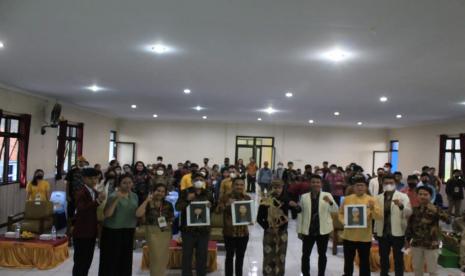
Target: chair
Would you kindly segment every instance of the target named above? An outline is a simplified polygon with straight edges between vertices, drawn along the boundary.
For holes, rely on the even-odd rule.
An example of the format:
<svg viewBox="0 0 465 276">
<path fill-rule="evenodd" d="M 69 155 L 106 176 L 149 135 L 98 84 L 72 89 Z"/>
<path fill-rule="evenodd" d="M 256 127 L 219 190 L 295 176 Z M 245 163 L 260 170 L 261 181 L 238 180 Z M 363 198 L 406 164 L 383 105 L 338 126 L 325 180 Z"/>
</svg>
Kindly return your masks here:
<svg viewBox="0 0 465 276">
<path fill-rule="evenodd" d="M 333 244 L 332 249 L 332 253 L 333 255 L 337 255 L 337 246 L 343 244 L 342 233 L 344 229 L 344 225 L 340 222 L 338 218 L 338 214 L 337 213 L 332 215 L 333 223 L 333 231 L 330 236 L 331 239 Z"/>
<path fill-rule="evenodd" d="M 219 213 L 213 212 L 211 214 L 211 229 L 210 240 L 219 242 L 223 242 L 224 241 L 223 232 L 223 213 Z"/>
<path fill-rule="evenodd" d="M 13 232 L 19 222 L 21 225 L 21 231 L 27 231 L 32 232 L 38 234 L 49 233 L 53 225 L 54 220 L 53 215 L 53 203 L 49 201 L 26 201 L 25 207 L 25 211 L 21 213 L 9 216 L 8 219 L 8 230 Z"/>
</svg>

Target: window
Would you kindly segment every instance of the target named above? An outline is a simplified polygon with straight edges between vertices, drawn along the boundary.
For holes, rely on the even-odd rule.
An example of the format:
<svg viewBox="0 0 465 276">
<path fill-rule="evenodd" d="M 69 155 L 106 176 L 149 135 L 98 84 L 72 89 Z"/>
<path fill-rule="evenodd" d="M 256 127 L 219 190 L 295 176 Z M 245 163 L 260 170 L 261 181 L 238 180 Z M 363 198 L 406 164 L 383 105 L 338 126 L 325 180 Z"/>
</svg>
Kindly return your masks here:
<svg viewBox="0 0 465 276">
<path fill-rule="evenodd" d="M 444 160 L 444 180 L 448 180 L 451 177 L 453 170 L 457 169 L 461 169 L 461 160 L 460 139 L 457 137 L 447 137 L 445 143 L 445 148 L 443 160 Z"/>
<path fill-rule="evenodd" d="M 20 139 L 19 128 L 19 118 L 11 117 L 2 117 L 0 124 L 0 184 L 6 184 L 18 182 L 19 178 L 19 165 L 19 143 Z"/>
<path fill-rule="evenodd" d="M 83 123 L 78 123 L 72 124 L 65 121 L 61 121 L 59 127 L 57 141 L 57 158 L 56 162 L 57 174 L 57 179 L 60 179 L 63 174 L 71 170 L 71 169 L 77 162 L 78 157 L 82 155 L 83 131 Z"/>
<path fill-rule="evenodd" d="M 117 132 L 115 131 L 110 131 L 110 135 L 109 152 L 109 162 L 113 160 L 117 159 L 117 149 L 116 138 Z"/>
<path fill-rule="evenodd" d="M 392 165 L 391 173 L 392 172 L 397 172 L 398 170 L 398 155 L 399 145 L 399 141 L 395 140 L 391 140 L 393 141 L 390 141 L 390 162 Z"/>
</svg>

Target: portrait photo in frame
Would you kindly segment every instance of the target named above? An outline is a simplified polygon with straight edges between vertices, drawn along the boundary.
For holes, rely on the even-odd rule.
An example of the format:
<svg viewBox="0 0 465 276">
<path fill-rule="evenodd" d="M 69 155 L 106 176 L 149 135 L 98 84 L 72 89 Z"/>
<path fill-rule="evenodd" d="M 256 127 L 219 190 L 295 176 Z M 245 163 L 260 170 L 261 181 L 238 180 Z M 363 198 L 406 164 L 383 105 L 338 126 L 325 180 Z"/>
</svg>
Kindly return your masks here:
<svg viewBox="0 0 465 276">
<path fill-rule="evenodd" d="M 367 206 L 365 205 L 345 205 L 344 208 L 344 227 L 347 228 L 367 228 Z"/>
<path fill-rule="evenodd" d="M 243 225 L 249 225 L 254 223 L 254 218 L 255 204 L 253 200 L 250 200 L 246 201 L 236 201 L 231 204 L 232 219 L 232 223 L 234 226 Z"/>
<path fill-rule="evenodd" d="M 208 201 L 192 201 L 188 206 L 186 211 L 187 215 L 187 226 L 209 226 L 210 224 L 210 208 L 207 206 L 211 203 Z"/>
</svg>

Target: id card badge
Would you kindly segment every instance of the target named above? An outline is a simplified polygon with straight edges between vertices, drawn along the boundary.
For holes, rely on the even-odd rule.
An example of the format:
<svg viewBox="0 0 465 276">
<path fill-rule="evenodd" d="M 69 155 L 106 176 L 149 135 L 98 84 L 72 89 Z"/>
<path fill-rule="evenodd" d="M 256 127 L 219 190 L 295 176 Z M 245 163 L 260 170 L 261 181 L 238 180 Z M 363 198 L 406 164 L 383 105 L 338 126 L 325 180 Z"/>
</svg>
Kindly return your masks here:
<svg viewBox="0 0 465 276">
<path fill-rule="evenodd" d="M 459 187 L 455 187 L 454 190 L 455 193 L 459 193 L 460 189 Z"/>
<path fill-rule="evenodd" d="M 160 216 L 162 217 L 158 217 L 158 226 L 161 228 L 166 228 L 168 226 L 166 220 L 164 216 Z"/>
</svg>

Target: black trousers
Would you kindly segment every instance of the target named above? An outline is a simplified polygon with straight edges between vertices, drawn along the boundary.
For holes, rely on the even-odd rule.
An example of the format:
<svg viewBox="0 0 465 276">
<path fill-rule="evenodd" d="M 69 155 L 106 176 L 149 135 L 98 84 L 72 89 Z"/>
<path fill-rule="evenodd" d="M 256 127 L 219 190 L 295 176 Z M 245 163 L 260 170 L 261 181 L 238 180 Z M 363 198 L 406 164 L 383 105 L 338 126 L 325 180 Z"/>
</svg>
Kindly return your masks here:
<svg viewBox="0 0 465 276">
<path fill-rule="evenodd" d="M 303 235 L 301 266 L 301 271 L 304 276 L 310 276 L 310 257 L 313 247 L 316 241 L 318 253 L 318 276 L 324 276 L 326 267 L 327 261 L 326 253 L 328 245 L 329 235 L 319 235 L 315 236 L 311 235 Z"/>
<path fill-rule="evenodd" d="M 389 236 L 382 238 L 378 237 L 379 247 L 379 251 L 381 266 L 381 271 L 380 276 L 388 276 L 389 274 L 390 263 L 389 262 L 389 257 L 391 249 L 392 248 L 394 260 L 395 274 L 397 276 L 402 276 L 404 273 L 404 265 L 403 254 L 402 249 L 405 243 L 405 237 L 397 237 Z"/>
<path fill-rule="evenodd" d="M 103 227 L 102 232 L 100 246 L 100 251 L 99 276 L 113 275 L 116 276 L 131 276 L 132 274 L 133 253 L 134 233 L 135 229 L 130 228 L 128 229 L 114 229 Z"/>
<path fill-rule="evenodd" d="M 87 276 L 92 262 L 95 248 L 96 238 L 73 238 L 74 251 L 74 255 L 73 257 L 74 263 L 72 275 L 75 276 Z"/>
<path fill-rule="evenodd" d="M 255 193 L 256 189 L 256 177 L 254 176 L 250 176 L 252 175 L 247 174 L 247 192 Z"/>
<path fill-rule="evenodd" d="M 234 258 L 235 255 L 235 276 L 243 276 L 243 263 L 246 250 L 249 238 L 248 236 L 242 237 L 224 237 L 226 251 L 225 268 L 225 276 L 234 276 L 233 270 L 233 266 Z"/>
<path fill-rule="evenodd" d="M 360 260 L 359 267 L 359 276 L 366 276 L 371 275 L 370 270 L 370 258 L 369 260 L 370 254 L 371 242 L 358 242 L 346 240 L 343 241 L 344 261 L 344 276 L 352 276 L 354 268 L 354 258 L 357 251 Z"/>
<path fill-rule="evenodd" d="M 195 248 L 196 270 L 196 276 L 206 276 L 207 272 L 208 245 L 210 235 L 209 233 L 187 232 L 182 232 L 182 276 L 192 276 L 192 262 L 193 252 Z"/>
</svg>

